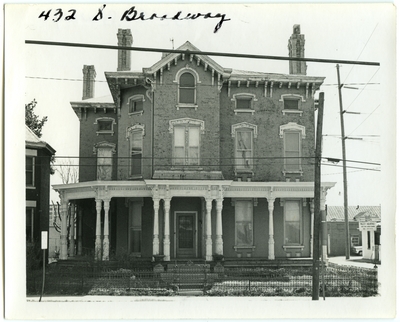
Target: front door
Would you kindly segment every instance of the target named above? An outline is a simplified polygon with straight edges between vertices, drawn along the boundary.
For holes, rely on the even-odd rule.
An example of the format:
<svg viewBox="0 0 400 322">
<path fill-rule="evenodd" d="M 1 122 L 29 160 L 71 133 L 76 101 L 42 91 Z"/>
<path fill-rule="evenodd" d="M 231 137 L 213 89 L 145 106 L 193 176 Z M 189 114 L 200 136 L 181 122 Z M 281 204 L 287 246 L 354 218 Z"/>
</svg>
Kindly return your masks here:
<svg viewBox="0 0 400 322">
<path fill-rule="evenodd" d="M 197 212 L 175 212 L 176 223 L 175 227 L 176 237 L 176 257 L 181 258 L 192 258 L 197 257 L 197 251 L 196 253 L 197 245 Z"/>
</svg>

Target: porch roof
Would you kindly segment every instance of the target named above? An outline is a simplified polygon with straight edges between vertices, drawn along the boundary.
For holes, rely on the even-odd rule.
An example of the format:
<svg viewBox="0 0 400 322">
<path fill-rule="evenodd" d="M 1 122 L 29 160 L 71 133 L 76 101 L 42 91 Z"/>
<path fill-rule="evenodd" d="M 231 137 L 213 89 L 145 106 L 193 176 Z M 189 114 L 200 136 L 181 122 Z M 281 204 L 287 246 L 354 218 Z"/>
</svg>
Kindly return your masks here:
<svg viewBox="0 0 400 322">
<path fill-rule="evenodd" d="M 65 200 L 86 199 L 90 198 L 101 199 L 110 199 L 116 197 L 151 197 L 156 199 L 160 199 L 176 197 L 200 197 L 216 199 L 221 197 L 226 198 L 314 198 L 314 182 L 245 182 L 226 180 L 150 180 L 132 181 L 95 181 L 67 184 L 53 185 L 53 188 L 60 193 L 60 198 Z M 321 185 L 322 194 L 335 185 L 335 182 L 323 182 Z"/>
</svg>

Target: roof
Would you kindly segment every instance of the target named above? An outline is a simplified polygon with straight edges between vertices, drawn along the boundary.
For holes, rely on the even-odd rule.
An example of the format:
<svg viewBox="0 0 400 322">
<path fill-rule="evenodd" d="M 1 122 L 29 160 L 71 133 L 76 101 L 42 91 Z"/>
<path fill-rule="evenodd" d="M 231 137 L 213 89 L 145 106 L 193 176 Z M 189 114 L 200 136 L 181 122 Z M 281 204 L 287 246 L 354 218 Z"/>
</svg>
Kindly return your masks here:
<svg viewBox="0 0 400 322">
<path fill-rule="evenodd" d="M 359 221 L 356 219 L 360 219 L 360 217 L 370 216 L 373 217 L 381 218 L 381 206 L 348 206 L 348 215 L 349 221 Z M 344 221 L 344 206 L 327 206 L 327 221 Z"/>
<path fill-rule="evenodd" d="M 26 125 L 25 126 L 25 143 L 26 147 L 30 148 L 39 149 L 47 149 L 51 154 L 55 154 L 56 151 L 47 143 L 44 141 L 40 140 L 38 136 Z"/>
</svg>

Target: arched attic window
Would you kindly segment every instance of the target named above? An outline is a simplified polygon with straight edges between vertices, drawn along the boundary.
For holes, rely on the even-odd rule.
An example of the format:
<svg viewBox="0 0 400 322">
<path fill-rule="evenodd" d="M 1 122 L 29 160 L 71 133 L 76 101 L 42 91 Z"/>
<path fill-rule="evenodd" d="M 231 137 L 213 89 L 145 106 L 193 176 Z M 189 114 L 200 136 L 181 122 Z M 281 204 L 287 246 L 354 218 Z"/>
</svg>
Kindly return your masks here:
<svg viewBox="0 0 400 322">
<path fill-rule="evenodd" d="M 195 70 L 187 66 L 176 73 L 176 79 L 174 80 L 178 85 L 178 101 L 176 106 L 178 110 L 182 107 L 191 107 L 197 109 L 197 89 L 199 82 L 199 76 Z"/>
</svg>

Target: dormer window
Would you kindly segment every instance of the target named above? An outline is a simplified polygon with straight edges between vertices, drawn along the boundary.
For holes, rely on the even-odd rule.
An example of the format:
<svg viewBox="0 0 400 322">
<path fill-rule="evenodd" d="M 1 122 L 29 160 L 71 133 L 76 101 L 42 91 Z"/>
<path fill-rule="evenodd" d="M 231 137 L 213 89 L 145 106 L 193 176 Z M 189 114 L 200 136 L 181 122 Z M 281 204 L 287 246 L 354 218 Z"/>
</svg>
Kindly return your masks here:
<svg viewBox="0 0 400 322">
<path fill-rule="evenodd" d="M 303 96 L 296 94 L 284 94 L 280 96 L 282 97 L 279 101 L 283 103 L 283 107 L 282 111 L 283 115 L 290 114 L 300 114 L 300 117 L 301 116 L 303 112 L 302 107 L 302 102 L 305 102 Z"/>
<path fill-rule="evenodd" d="M 191 68 L 187 65 L 186 67 L 177 72 L 174 82 L 178 84 L 178 90 L 177 103 L 176 107 L 179 111 L 180 108 L 193 108 L 197 109 L 197 87 L 200 82 L 199 76 L 195 70 Z"/>
<path fill-rule="evenodd" d="M 254 114 L 255 110 L 254 109 L 254 104 L 257 100 L 254 94 L 246 93 L 241 93 L 237 94 L 234 94 L 232 99 L 231 99 L 234 103 L 234 111 L 236 116 L 239 113 L 250 113 Z"/>
<path fill-rule="evenodd" d="M 136 114 L 141 114 L 143 113 L 143 109 L 145 98 L 144 100 L 144 95 L 137 95 L 130 97 L 128 100 L 129 109 L 128 112 L 129 115 Z"/>
<path fill-rule="evenodd" d="M 104 118 L 100 118 L 96 119 L 94 124 L 97 124 L 97 132 L 96 130 L 97 135 L 102 134 L 109 134 L 113 135 L 114 134 L 113 125 L 117 123 L 115 121 L 113 118 L 109 118 L 105 117 Z"/>
</svg>

